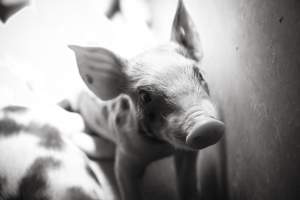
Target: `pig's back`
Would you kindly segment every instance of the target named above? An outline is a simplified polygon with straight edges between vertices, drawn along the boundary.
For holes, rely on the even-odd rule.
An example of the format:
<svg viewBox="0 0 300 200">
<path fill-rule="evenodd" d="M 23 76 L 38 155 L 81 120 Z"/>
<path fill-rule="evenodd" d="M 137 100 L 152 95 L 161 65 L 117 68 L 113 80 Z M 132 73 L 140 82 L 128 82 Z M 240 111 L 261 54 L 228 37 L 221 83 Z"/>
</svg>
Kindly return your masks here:
<svg viewBox="0 0 300 200">
<path fill-rule="evenodd" d="M 17 199 L 28 199 L 59 200 L 80 199 L 84 200 L 97 199 L 102 199 L 102 195 L 101 185 L 88 163 L 87 157 L 74 145 L 60 133 L 60 131 L 50 124 L 40 123 L 38 119 L 33 119 L 28 116 L 28 108 L 12 106 L 4 108 L 0 112 L 0 200 Z"/>
</svg>

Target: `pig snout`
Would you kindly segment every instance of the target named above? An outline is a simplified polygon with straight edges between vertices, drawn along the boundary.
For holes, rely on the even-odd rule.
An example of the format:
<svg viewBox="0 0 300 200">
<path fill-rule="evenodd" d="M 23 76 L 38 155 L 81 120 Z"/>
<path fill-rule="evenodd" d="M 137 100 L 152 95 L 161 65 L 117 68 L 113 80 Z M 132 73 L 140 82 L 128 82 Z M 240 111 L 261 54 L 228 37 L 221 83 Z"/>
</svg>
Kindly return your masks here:
<svg viewBox="0 0 300 200">
<path fill-rule="evenodd" d="M 204 100 L 200 105 L 200 107 L 196 106 L 188 110 L 187 114 L 188 116 L 184 122 L 186 135 L 185 139 L 185 143 L 191 148 L 196 149 L 201 149 L 214 144 L 219 141 L 223 134 L 225 129 L 225 126 L 223 122 L 217 119 L 218 115 L 215 106 L 208 100 Z"/>
<path fill-rule="evenodd" d="M 186 140 L 186 144 L 190 147 L 194 149 L 201 149 L 214 144 L 222 137 L 225 128 L 224 123 L 212 117 L 206 116 L 204 116 L 194 120 L 197 122 L 195 123 L 187 134 Z"/>
</svg>

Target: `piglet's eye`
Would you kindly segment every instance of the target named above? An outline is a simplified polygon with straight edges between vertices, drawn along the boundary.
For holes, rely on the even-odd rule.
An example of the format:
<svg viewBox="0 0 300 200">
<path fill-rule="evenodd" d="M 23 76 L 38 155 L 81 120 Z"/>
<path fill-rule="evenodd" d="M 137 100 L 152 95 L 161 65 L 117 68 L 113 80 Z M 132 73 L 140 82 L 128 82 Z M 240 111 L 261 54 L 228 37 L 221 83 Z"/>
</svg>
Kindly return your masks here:
<svg viewBox="0 0 300 200">
<path fill-rule="evenodd" d="M 139 93 L 139 97 L 141 102 L 145 104 L 150 103 L 152 100 L 151 95 L 149 94 L 150 93 L 144 90 L 140 90 Z"/>
</svg>

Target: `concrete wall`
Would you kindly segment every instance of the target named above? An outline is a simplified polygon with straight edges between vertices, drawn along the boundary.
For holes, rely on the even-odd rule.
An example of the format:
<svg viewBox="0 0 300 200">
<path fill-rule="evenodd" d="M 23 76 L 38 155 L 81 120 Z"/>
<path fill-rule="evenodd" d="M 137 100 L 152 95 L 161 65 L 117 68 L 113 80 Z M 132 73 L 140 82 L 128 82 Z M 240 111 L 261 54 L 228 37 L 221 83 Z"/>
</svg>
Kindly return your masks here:
<svg viewBox="0 0 300 200">
<path fill-rule="evenodd" d="M 202 39 L 205 56 L 203 63 L 213 95 L 220 105 L 227 128 L 225 137 L 220 144 L 202 151 L 199 160 L 199 175 L 203 197 L 207 199 L 226 199 L 227 194 L 230 199 L 256 200 L 263 199 L 300 199 L 300 67 L 300 2 L 296 0 L 201 0 L 185 0 L 186 5 L 197 25 Z M 155 10 L 163 10 L 162 14 L 157 13 L 156 20 L 161 20 L 154 27 L 163 39 L 168 38 L 169 24 L 176 5 L 176 1 L 157 1 Z"/>
<path fill-rule="evenodd" d="M 274 199 L 300 199 L 300 121 L 300 25 L 300 2 L 295 0 L 267 0 L 237 1 L 233 0 L 227 1 L 195 1 L 187 2 L 202 35 L 206 56 L 204 64 L 214 96 L 218 99 L 227 127 L 225 138 L 219 149 L 214 154 L 214 149 L 207 150 L 206 155 L 211 157 L 202 156 L 204 160 L 213 160 L 216 165 L 217 178 L 221 171 L 226 173 L 220 181 L 227 184 L 229 199 Z M 203 179 L 208 175 L 202 171 Z M 204 170 L 206 165 L 202 164 Z M 210 180 L 206 181 L 211 184 Z"/>
</svg>

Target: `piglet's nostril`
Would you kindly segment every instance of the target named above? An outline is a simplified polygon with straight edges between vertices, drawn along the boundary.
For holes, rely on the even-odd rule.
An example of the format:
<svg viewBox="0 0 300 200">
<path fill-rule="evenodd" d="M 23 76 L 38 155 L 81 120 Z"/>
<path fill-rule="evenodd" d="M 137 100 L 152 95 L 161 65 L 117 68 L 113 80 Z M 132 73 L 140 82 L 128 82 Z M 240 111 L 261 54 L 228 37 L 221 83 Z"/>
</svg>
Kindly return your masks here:
<svg viewBox="0 0 300 200">
<path fill-rule="evenodd" d="M 224 123 L 220 121 L 210 117 L 206 117 L 201 119 L 201 120 L 197 122 L 188 135 L 186 139 L 186 143 L 191 147 L 195 149 L 201 149 L 214 144 L 219 141 L 223 134 L 225 129 Z"/>
</svg>

